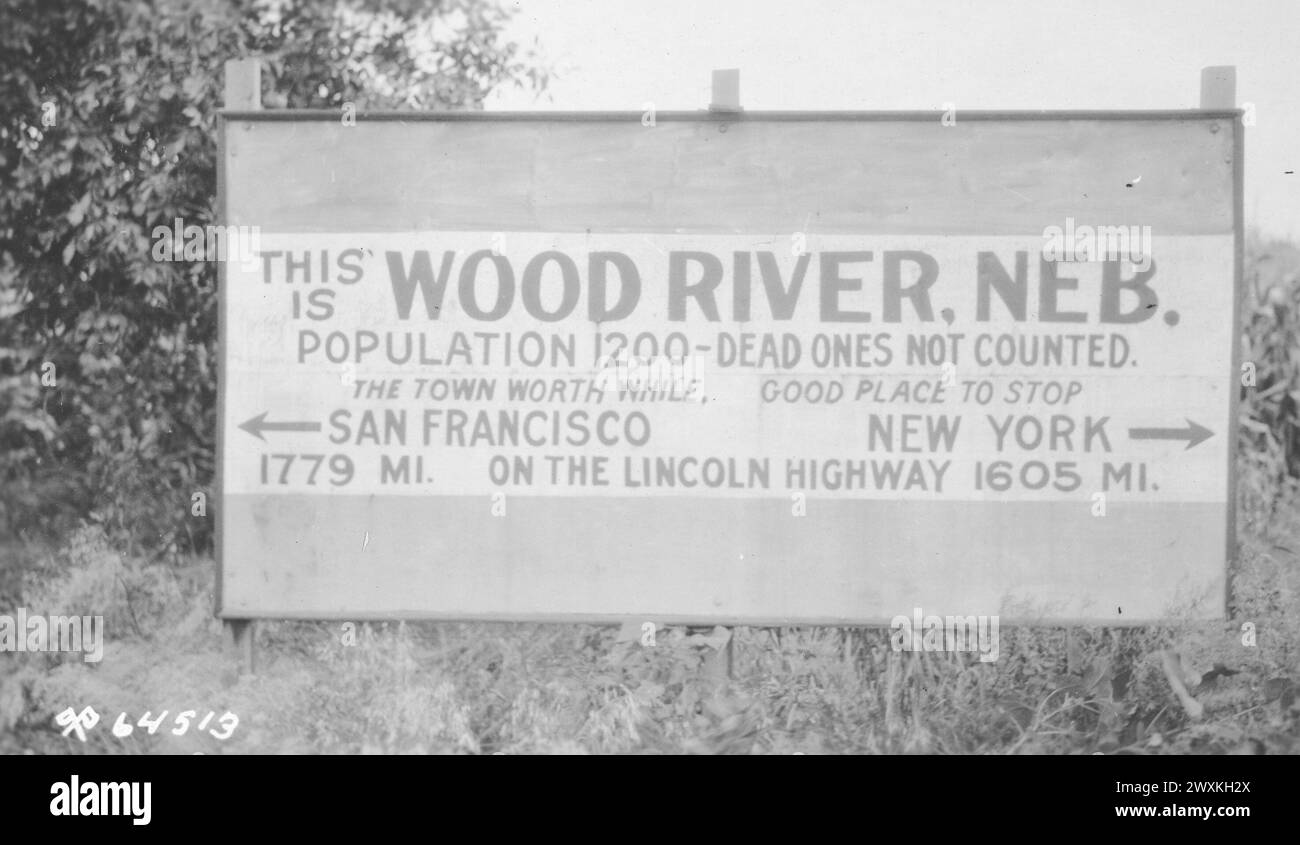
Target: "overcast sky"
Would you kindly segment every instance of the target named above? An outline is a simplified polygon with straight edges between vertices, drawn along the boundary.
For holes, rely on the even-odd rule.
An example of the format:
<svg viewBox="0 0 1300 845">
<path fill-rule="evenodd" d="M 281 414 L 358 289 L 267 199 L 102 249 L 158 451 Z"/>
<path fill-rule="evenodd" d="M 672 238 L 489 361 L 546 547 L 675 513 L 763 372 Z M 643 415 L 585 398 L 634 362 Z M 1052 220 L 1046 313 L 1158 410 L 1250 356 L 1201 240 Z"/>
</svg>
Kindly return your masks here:
<svg viewBox="0 0 1300 845">
<path fill-rule="evenodd" d="M 646 101 L 663 110 L 705 108 L 710 100 L 710 70 L 739 67 L 742 105 L 747 109 L 937 109 L 947 101 L 962 109 L 1159 109 L 1196 107 L 1202 66 L 1230 64 L 1238 68 L 1238 105 L 1253 103 L 1256 123 L 1246 130 L 1246 218 L 1266 233 L 1300 239 L 1300 175 L 1284 171 L 1300 171 L 1300 4 L 1289 0 L 1197 0 L 1064 3 L 1047 0 L 928 0 L 924 3 L 823 0 L 777 3 L 760 0 L 519 0 L 511 36 L 530 43 L 535 39 L 559 74 L 541 100 L 516 90 L 497 91 L 486 104 L 488 109 L 639 110 Z"/>
</svg>

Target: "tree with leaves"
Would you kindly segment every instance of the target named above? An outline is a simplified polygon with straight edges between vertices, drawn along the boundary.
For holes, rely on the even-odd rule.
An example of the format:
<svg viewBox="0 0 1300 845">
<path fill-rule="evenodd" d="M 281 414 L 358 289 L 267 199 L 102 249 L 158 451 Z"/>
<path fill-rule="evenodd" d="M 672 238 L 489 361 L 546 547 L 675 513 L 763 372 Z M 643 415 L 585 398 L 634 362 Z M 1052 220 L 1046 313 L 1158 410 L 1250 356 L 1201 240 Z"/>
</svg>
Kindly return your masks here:
<svg viewBox="0 0 1300 845">
<path fill-rule="evenodd" d="M 255 56 L 263 60 L 264 104 L 274 108 L 478 109 L 491 89 L 509 83 L 542 92 L 549 76 L 538 58 L 504 37 L 508 14 L 492 0 L 0 0 L 0 530 L 56 532 L 87 516 L 150 550 L 199 550 L 210 544 L 211 521 L 190 518 L 191 495 L 210 490 L 214 467 L 216 372 L 216 263 L 153 261 L 150 234 L 178 218 L 200 226 L 216 223 L 216 114 L 221 105 L 224 61 Z"/>
</svg>

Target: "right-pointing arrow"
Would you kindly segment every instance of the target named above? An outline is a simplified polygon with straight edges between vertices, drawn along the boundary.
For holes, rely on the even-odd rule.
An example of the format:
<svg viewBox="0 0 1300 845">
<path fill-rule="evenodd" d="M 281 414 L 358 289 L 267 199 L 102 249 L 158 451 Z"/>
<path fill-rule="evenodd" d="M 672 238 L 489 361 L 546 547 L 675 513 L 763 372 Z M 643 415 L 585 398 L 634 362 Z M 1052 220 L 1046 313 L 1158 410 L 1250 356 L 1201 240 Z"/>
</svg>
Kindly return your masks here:
<svg viewBox="0 0 1300 845">
<path fill-rule="evenodd" d="M 1186 450 L 1192 448 L 1212 436 L 1212 432 L 1207 428 L 1187 419 L 1187 428 L 1130 428 L 1128 432 L 1131 439 L 1140 440 L 1187 440 Z"/>
</svg>

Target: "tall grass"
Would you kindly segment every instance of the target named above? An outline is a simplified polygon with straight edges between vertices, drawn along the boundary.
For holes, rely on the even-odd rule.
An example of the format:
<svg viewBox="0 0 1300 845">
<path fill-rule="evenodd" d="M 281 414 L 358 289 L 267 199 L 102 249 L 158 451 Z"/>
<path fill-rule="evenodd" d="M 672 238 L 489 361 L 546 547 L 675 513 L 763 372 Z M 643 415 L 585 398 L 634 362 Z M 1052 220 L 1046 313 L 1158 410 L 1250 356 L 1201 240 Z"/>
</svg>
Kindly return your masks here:
<svg viewBox="0 0 1300 845">
<path fill-rule="evenodd" d="M 1240 546 L 1232 580 L 1230 623 L 1172 622 L 1161 628 L 1002 628 L 1001 659 L 986 665 L 968 654 L 893 652 L 886 631 L 830 628 L 735 629 L 733 679 L 720 678 L 704 666 L 711 647 L 685 629 L 660 631 L 653 647 L 611 629 L 577 625 L 431 624 L 360 625 L 352 642 L 339 624 L 273 622 L 260 625 L 258 674 L 241 677 L 212 616 L 212 560 L 184 556 L 173 546 L 148 558 L 111 519 L 85 525 L 53 552 L 36 545 L 5 547 L 0 564 L 0 614 L 21 603 L 31 608 L 89 608 L 105 616 L 109 639 L 102 664 L 88 665 L 72 654 L 0 655 L 0 752 L 81 753 L 251 752 L 396 753 L 1147 753 L 1300 751 L 1300 484 L 1300 250 L 1251 239 L 1243 304 L 1243 361 L 1253 365 L 1253 384 L 1242 385 L 1238 518 Z M 135 729 L 123 738 L 109 730 L 120 712 L 135 720 L 162 712 L 235 713 L 240 725 L 225 742 L 207 732 Z M 1178 651 L 1189 688 L 1205 710 L 1193 719 L 1173 696 L 1160 659 L 1166 648 Z M 81 741 L 56 727 L 53 716 L 68 707 L 92 706 L 104 720 Z M 1254 625 L 1255 644 L 1247 645 L 1244 623 Z"/>
<path fill-rule="evenodd" d="M 362 624 L 355 631 L 355 645 L 340 624 L 269 622 L 260 626 L 256 675 L 240 675 L 211 614 L 211 560 L 135 565 L 113 551 L 101 528 L 87 527 L 57 554 L 52 577 L 29 604 L 46 607 L 93 606 L 105 615 L 109 638 L 102 663 L 91 665 L 70 654 L 10 654 L 0 666 L 0 751 L 54 753 L 792 753 L 1126 753 L 1296 751 L 1300 720 L 1295 701 L 1300 661 L 1300 515 L 1244 540 L 1233 598 L 1241 618 L 1228 623 L 1184 623 L 1158 629 L 1002 628 L 1001 659 L 986 665 L 967 653 L 894 653 L 886 631 L 830 628 L 735 629 L 733 679 L 719 678 L 702 666 L 711 649 L 683 628 L 660 631 L 653 647 L 608 628 L 574 625 L 486 624 Z M 121 712 L 132 722 L 165 710 L 238 714 L 239 726 L 226 742 L 195 730 L 174 737 L 169 722 L 151 736 L 143 727 L 120 739 L 109 728 Z M 1205 716 L 1194 722 L 1180 709 L 1160 668 L 1160 651 L 1179 648 Z M 82 742 L 53 724 L 58 711 L 90 705 L 104 720 Z M 1253 621 L 1258 645 L 1243 646 L 1240 624 Z M 1300 514 L 1300 498 L 1286 506 Z"/>
</svg>

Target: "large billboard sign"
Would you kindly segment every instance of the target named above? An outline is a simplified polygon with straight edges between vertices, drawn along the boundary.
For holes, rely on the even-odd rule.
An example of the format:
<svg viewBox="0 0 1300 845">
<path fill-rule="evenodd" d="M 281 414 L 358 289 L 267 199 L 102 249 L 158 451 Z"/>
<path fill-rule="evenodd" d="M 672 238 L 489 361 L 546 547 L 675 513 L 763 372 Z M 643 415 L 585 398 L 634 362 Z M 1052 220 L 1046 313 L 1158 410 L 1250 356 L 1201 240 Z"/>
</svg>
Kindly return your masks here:
<svg viewBox="0 0 1300 845">
<path fill-rule="evenodd" d="M 1231 529 L 1235 311 L 1240 235 L 1240 133 L 1231 111 L 1112 114 L 961 114 L 954 123 L 930 114 L 661 114 L 647 127 L 639 114 L 381 115 L 346 125 L 331 113 L 228 113 L 223 123 L 222 202 L 226 225 L 256 227 L 258 254 L 224 267 L 222 297 L 220 613 L 227 617 L 621 620 L 750 624 L 884 624 L 898 614 L 1000 615 L 1003 621 L 1139 623 L 1179 616 L 1222 617 Z"/>
</svg>

